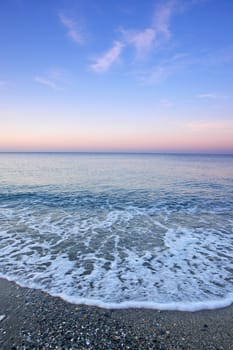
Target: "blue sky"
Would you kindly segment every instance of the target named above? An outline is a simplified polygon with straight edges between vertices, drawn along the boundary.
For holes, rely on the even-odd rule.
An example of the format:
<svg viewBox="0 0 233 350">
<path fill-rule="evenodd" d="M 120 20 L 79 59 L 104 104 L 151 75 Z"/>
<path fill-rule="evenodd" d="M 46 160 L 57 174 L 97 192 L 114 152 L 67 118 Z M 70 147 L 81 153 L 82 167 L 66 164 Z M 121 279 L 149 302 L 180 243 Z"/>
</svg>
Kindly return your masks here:
<svg viewBox="0 0 233 350">
<path fill-rule="evenodd" d="M 19 0 L 4 0 L 0 4 L 0 150 L 14 151 L 37 150 L 97 151 L 220 152 L 233 152 L 233 0 L 171 0 L 166 1 L 146 0 L 142 1 L 128 0 L 65 0 L 43 0 L 39 1 Z"/>
</svg>

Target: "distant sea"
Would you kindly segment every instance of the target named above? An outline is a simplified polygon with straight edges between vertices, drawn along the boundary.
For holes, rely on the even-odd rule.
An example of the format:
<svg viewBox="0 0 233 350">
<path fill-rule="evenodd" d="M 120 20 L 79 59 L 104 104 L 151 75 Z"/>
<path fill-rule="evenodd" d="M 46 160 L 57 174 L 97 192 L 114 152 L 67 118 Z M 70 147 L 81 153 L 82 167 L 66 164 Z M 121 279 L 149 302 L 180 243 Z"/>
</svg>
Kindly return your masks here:
<svg viewBox="0 0 233 350">
<path fill-rule="evenodd" d="M 165 309 L 194 310 L 225 306 L 233 303 L 233 155 L 121 154 L 35 153 L 1 153 L 0 158 L 0 276 L 17 282 L 22 285 L 41 289 L 72 302 L 113 308 L 142 307 Z"/>
</svg>

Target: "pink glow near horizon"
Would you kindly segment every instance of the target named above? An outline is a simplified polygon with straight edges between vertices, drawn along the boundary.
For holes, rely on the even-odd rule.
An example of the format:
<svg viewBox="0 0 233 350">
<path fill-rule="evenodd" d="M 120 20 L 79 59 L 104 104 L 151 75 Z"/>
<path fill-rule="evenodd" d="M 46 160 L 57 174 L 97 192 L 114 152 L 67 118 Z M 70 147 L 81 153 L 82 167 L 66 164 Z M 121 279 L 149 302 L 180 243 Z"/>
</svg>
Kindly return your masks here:
<svg viewBox="0 0 233 350">
<path fill-rule="evenodd" d="M 94 5 L 94 1 L 40 1 L 40 6 L 35 6 L 32 1 L 0 1 L 1 26 L 0 35 L 2 51 L 0 73 L 0 151 L 73 151 L 192 152 L 233 153 L 233 48 L 232 43 L 233 23 L 232 19 L 233 1 L 207 1 L 153 0 L 141 1 L 119 0 L 110 5 L 111 1 L 101 1 Z"/>
<path fill-rule="evenodd" d="M 0 150 L 3 151 L 68 151 L 140 151 L 144 152 L 148 151 L 163 152 L 218 152 L 226 153 L 233 152 L 233 147 L 232 130 L 224 130 L 224 132 L 217 128 L 208 129 L 208 126 L 203 124 L 203 126 L 197 125 L 178 130 L 152 131 L 146 133 L 137 131 L 125 133 L 115 132 L 96 131 L 91 133 L 85 132 L 62 133 L 61 130 L 55 130 L 51 132 L 35 132 L 35 131 L 24 133 L 13 132 L 2 135 L 0 141 Z"/>
</svg>

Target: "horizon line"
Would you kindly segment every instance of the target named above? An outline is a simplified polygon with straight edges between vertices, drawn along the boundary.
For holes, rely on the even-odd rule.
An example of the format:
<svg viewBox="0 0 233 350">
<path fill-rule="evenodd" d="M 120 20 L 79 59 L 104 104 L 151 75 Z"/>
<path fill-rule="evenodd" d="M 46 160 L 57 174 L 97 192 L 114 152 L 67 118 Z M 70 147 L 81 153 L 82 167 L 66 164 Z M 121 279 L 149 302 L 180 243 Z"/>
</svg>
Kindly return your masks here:
<svg viewBox="0 0 233 350">
<path fill-rule="evenodd" d="M 0 154 L 122 154 L 122 155 L 126 154 L 139 155 L 139 154 L 144 155 L 233 155 L 233 151 L 227 152 L 204 152 L 206 151 L 200 152 L 191 151 L 183 152 L 179 151 L 173 152 L 167 152 L 145 151 L 0 151 Z"/>
</svg>

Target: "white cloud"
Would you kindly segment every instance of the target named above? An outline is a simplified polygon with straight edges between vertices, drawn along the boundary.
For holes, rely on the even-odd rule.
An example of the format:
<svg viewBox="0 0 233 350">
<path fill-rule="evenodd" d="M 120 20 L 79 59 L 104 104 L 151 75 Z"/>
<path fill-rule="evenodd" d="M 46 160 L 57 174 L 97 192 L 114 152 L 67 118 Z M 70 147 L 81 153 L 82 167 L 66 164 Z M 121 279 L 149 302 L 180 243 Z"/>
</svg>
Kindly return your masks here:
<svg viewBox="0 0 233 350">
<path fill-rule="evenodd" d="M 129 45 L 133 45 L 135 47 L 138 56 L 142 56 L 148 53 L 154 45 L 154 44 L 156 37 L 156 31 L 152 28 L 147 28 L 144 30 L 140 31 L 132 30 L 128 30 L 122 29 L 120 30 L 123 35 L 124 42 Z"/>
<path fill-rule="evenodd" d="M 72 40 L 78 44 L 82 44 L 84 40 L 83 34 L 82 34 L 80 29 L 79 31 L 77 24 L 74 20 L 69 17 L 68 17 L 63 14 L 59 14 L 59 18 L 62 24 L 66 27 L 68 31 L 68 35 Z"/>
<path fill-rule="evenodd" d="M 190 56 L 189 55 L 187 52 L 180 52 L 182 53 L 177 53 L 168 60 L 170 62 L 174 62 L 179 61 L 185 58 L 185 59 Z"/>
<path fill-rule="evenodd" d="M 56 89 L 58 88 L 57 84 L 53 81 L 47 78 L 48 77 L 36 76 L 34 79 L 36 82 L 55 90 Z"/>
<path fill-rule="evenodd" d="M 187 124 L 187 127 L 193 130 L 193 131 L 197 131 L 214 130 L 228 130 L 233 128 L 233 122 L 228 120 L 220 122 L 191 122 Z"/>
<path fill-rule="evenodd" d="M 196 97 L 203 99 L 225 99 L 226 97 L 226 96 L 214 93 L 202 93 L 204 94 L 200 94 Z"/>
<path fill-rule="evenodd" d="M 34 81 L 38 83 L 54 90 L 63 90 L 63 87 L 61 87 L 70 83 L 69 76 L 68 72 L 62 69 L 54 68 L 53 68 L 40 75 L 36 75 L 34 78 Z"/>
<path fill-rule="evenodd" d="M 123 40 L 126 45 L 132 45 L 136 50 L 138 57 L 144 56 L 150 52 L 152 48 L 157 47 L 165 40 L 169 39 L 171 35 L 170 28 L 169 30 L 171 16 L 173 15 L 176 9 L 174 1 L 170 1 L 157 6 L 155 11 L 153 23 L 148 27 L 142 30 L 135 30 L 125 29 L 121 28 L 120 31 L 123 36 Z"/>
<path fill-rule="evenodd" d="M 171 38 L 172 34 L 170 28 L 170 24 L 172 16 L 177 13 L 183 11 L 185 7 L 182 1 L 178 0 L 171 0 L 167 1 L 161 1 L 157 7 L 156 5 L 152 23 L 147 27 L 141 30 L 120 28 L 118 31 L 121 35 L 121 39 L 115 42 L 111 49 L 98 58 L 95 63 L 90 66 L 93 71 L 98 72 L 105 72 L 118 60 L 122 52 L 123 48 L 133 47 L 136 51 L 136 58 L 142 58 L 147 55 L 154 49 L 160 47 L 165 42 Z M 166 62 L 165 61 L 161 63 L 156 67 L 152 67 L 151 72 L 145 72 L 141 80 L 145 82 L 156 83 L 162 80 L 168 76 L 180 66 L 180 61 L 186 57 L 187 53 L 182 53 L 173 56 L 173 63 L 171 63 L 171 59 Z"/>
<path fill-rule="evenodd" d="M 95 63 L 91 65 L 90 64 L 90 68 L 95 72 L 100 73 L 107 71 L 112 65 L 118 61 L 124 47 L 124 46 L 123 42 L 119 41 L 115 41 L 113 45 L 109 50 L 99 57 L 97 59 Z"/>
<path fill-rule="evenodd" d="M 154 18 L 154 26 L 155 30 L 161 34 L 166 38 L 170 38 L 171 34 L 170 29 L 170 21 L 171 17 L 176 9 L 177 3 L 176 1 L 171 1 L 164 3 L 157 7 Z"/>
<path fill-rule="evenodd" d="M 144 82 L 148 84 L 155 84 L 160 82 L 167 78 L 170 74 L 170 73 L 169 69 L 164 66 L 157 66 L 147 75 L 143 78 Z"/>
<path fill-rule="evenodd" d="M 170 62 L 161 62 L 163 63 L 156 65 L 158 66 L 153 67 L 146 72 L 142 75 L 141 74 L 140 80 L 143 84 L 147 85 L 156 84 L 160 83 L 165 80 L 170 76 L 182 69 L 185 63 L 181 62 L 174 62 L 176 63 Z"/>
</svg>

